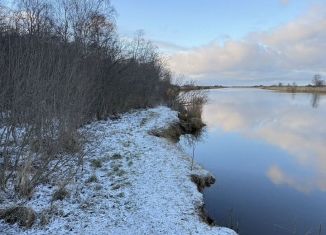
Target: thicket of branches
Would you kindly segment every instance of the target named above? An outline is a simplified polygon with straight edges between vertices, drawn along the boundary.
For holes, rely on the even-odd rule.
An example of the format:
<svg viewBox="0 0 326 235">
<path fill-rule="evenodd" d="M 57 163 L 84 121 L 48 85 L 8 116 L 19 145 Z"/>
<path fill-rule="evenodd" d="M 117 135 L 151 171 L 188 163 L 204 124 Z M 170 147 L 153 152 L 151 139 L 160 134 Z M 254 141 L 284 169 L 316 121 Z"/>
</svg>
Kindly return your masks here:
<svg viewBox="0 0 326 235">
<path fill-rule="evenodd" d="M 0 187 L 5 191 L 9 181 L 13 182 L 17 190 L 26 196 L 40 182 L 59 169 L 68 166 L 67 160 L 80 162 L 81 157 L 77 129 L 83 124 L 95 118 L 100 119 L 135 108 L 144 108 L 168 101 L 175 95 L 172 91 L 170 82 L 171 76 L 152 44 L 138 35 L 134 40 L 122 42 L 116 33 L 115 12 L 108 0 L 18 0 L 9 8 L 0 4 Z M 62 159 L 63 154 L 71 154 L 71 159 L 67 158 Z"/>
</svg>

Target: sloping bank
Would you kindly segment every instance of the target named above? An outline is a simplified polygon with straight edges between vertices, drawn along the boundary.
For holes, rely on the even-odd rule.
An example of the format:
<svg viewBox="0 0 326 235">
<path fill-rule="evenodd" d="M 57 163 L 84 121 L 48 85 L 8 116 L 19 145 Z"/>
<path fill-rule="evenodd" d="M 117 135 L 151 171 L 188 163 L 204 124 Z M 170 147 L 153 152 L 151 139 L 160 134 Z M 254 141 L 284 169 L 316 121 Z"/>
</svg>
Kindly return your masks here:
<svg viewBox="0 0 326 235">
<path fill-rule="evenodd" d="M 90 140 L 86 146 L 86 153 L 83 172 L 78 173 L 76 178 L 65 187 L 69 193 L 63 200 L 53 201 L 53 194 L 56 188 L 49 185 L 38 187 L 32 199 L 26 204 L 37 212 L 35 224 L 30 229 L 24 230 L 15 225 L 10 225 L 0 222 L 0 233 L 5 234 L 201 234 L 232 235 L 236 233 L 229 229 L 214 226 L 210 226 L 203 221 L 200 215 L 200 209 L 203 204 L 203 197 L 191 179 L 191 174 L 207 175 L 206 171 L 197 166 L 193 172 L 190 171 L 191 162 L 189 157 L 176 145 L 163 138 L 159 138 L 149 134 L 151 130 L 162 128 L 178 120 L 177 113 L 165 107 L 133 112 L 123 116 L 118 120 L 99 121 L 90 124 L 81 130 L 88 134 Z"/>
</svg>

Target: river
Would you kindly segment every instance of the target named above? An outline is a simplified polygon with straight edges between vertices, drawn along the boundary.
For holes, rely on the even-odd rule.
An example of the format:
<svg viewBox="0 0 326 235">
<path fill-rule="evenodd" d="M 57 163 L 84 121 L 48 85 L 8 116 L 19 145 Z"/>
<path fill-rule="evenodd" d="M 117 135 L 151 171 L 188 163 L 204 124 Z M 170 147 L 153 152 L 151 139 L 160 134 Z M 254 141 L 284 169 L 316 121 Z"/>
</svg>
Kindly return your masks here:
<svg viewBox="0 0 326 235">
<path fill-rule="evenodd" d="M 207 125 L 200 139 L 190 146 L 184 137 L 180 143 L 191 155 L 194 149 L 195 160 L 216 176 L 216 183 L 204 191 L 205 208 L 210 216 L 214 218 L 218 225 L 230 227 L 238 231 L 240 235 L 326 234 L 326 96 L 322 96 L 310 94 L 290 94 L 258 89 L 219 89 L 208 91 L 208 102 L 203 109 L 203 120 Z"/>
</svg>

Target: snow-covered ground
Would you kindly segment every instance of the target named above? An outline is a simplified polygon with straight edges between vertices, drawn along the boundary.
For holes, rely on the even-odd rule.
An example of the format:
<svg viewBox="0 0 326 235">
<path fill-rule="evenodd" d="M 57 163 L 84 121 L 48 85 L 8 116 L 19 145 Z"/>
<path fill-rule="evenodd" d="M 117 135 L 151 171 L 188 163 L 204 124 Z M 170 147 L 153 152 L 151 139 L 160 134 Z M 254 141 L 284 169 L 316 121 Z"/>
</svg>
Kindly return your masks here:
<svg viewBox="0 0 326 235">
<path fill-rule="evenodd" d="M 37 188 L 32 199 L 26 203 L 38 213 L 38 220 L 31 229 L 26 230 L 0 222 L 0 234 L 207 234 L 232 235 L 236 233 L 229 229 L 220 227 L 212 227 L 202 222 L 197 210 L 199 206 L 203 204 L 203 195 L 198 192 L 195 184 L 191 182 L 190 175 L 195 172 L 190 172 L 191 160 L 179 147 L 165 139 L 152 136 L 148 132 L 153 129 L 162 128 L 171 123 L 177 121 L 177 113 L 165 107 L 160 107 L 152 109 L 139 111 L 123 115 L 122 119 L 94 122 L 80 130 L 89 134 L 90 140 L 86 146 L 87 156 L 86 154 L 83 171 L 76 176 L 76 181 L 71 182 L 67 187 L 71 195 L 62 201 L 51 202 L 53 192 L 57 189 L 46 185 Z M 41 213 L 45 219 L 50 214 L 48 225 L 40 225 Z M 197 165 L 194 170 L 197 174 L 208 174 Z M 10 201 L 5 200 L 0 204 L 9 206 Z"/>
</svg>

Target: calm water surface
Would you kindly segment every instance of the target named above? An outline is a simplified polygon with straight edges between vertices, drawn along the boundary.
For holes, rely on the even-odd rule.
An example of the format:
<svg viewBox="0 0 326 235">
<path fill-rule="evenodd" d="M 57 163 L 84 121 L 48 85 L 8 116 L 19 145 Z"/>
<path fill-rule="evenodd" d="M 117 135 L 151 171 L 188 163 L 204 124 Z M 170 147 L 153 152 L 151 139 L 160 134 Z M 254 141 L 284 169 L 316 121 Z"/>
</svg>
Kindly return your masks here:
<svg viewBox="0 0 326 235">
<path fill-rule="evenodd" d="M 232 227 L 239 230 L 240 235 L 326 234 L 326 96 L 314 96 L 310 94 L 295 94 L 280 93 L 256 89 L 221 89 L 209 91 L 209 103 L 204 107 L 203 118 L 207 125 L 206 130 L 201 139 L 195 143 L 195 160 L 215 175 L 217 180 L 215 184 L 204 191 L 206 209 L 219 225 Z M 184 139 L 180 142 L 192 155 L 192 147 L 186 145 Z"/>
</svg>

